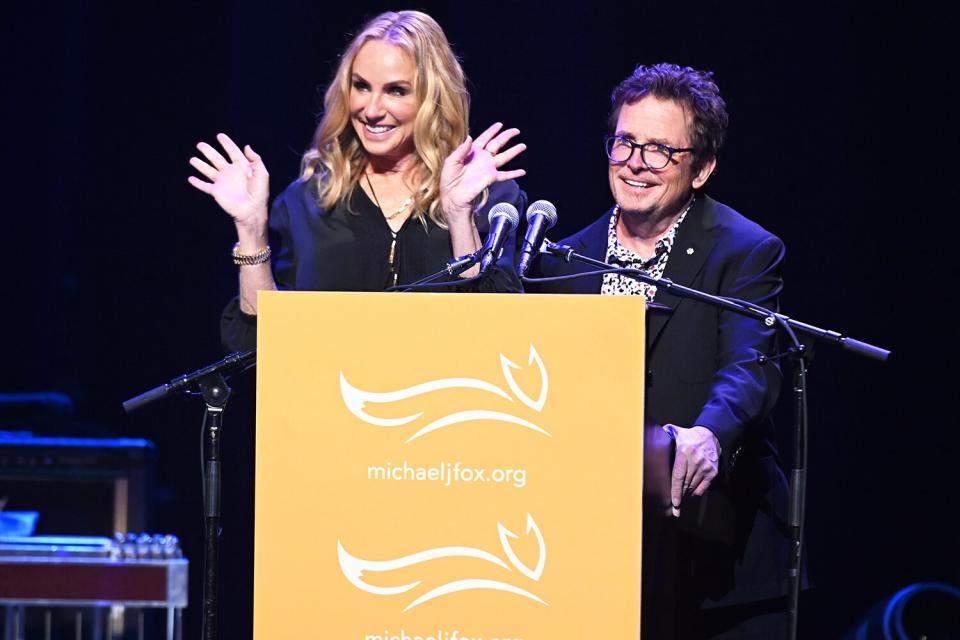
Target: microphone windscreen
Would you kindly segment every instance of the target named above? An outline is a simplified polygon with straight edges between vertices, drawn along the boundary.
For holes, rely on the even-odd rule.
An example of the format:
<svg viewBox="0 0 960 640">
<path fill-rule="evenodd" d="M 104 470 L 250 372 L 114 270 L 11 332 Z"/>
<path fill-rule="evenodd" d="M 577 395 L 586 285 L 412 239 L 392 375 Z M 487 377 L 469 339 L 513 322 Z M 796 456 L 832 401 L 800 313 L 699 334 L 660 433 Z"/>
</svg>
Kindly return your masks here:
<svg viewBox="0 0 960 640">
<path fill-rule="evenodd" d="M 538 200 L 529 205 L 526 214 L 526 219 L 529 224 L 532 220 L 532 218 L 538 214 L 542 214 L 546 217 L 547 221 L 546 229 L 551 229 L 556 223 L 558 218 L 556 206 L 546 200 Z"/>
<path fill-rule="evenodd" d="M 495 218 L 504 217 L 509 221 L 509 227 L 510 231 L 516 228 L 519 223 L 519 213 L 515 206 L 508 203 L 498 203 L 489 210 L 488 221 L 492 228 Z"/>
</svg>

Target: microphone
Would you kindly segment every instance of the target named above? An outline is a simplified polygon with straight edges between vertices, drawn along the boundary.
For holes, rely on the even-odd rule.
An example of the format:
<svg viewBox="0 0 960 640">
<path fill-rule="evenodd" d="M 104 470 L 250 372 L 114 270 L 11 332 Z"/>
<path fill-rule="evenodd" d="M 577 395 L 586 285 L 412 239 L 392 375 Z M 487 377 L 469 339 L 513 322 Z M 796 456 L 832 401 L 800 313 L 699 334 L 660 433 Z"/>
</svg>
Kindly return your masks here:
<svg viewBox="0 0 960 640">
<path fill-rule="evenodd" d="M 556 207 L 547 200 L 538 200 L 529 206 L 526 213 L 527 229 L 522 248 L 517 270 L 519 276 L 523 277 L 529 267 L 534 255 L 538 253 L 541 244 L 547 231 L 557 223 L 557 214 Z"/>
<path fill-rule="evenodd" d="M 519 224 L 519 213 L 515 206 L 508 203 L 498 203 L 491 208 L 488 218 L 490 228 L 483 246 L 479 252 L 482 256 L 479 272 L 484 273 L 492 263 L 499 259 L 508 236 Z"/>
</svg>

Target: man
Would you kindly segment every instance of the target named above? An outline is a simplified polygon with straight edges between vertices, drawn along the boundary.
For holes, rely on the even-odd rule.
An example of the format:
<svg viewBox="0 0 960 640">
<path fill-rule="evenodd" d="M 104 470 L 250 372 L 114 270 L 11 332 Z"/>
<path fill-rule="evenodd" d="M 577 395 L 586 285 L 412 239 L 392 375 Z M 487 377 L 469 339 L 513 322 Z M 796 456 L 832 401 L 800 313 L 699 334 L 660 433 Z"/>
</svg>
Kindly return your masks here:
<svg viewBox="0 0 960 640">
<path fill-rule="evenodd" d="M 682 300 L 618 273 L 551 283 L 542 292 L 643 296 L 669 310 L 648 313 L 648 354 L 647 421 L 662 425 L 677 443 L 669 496 L 676 516 L 705 496 L 717 509 L 704 509 L 707 529 L 723 525 L 723 503 L 732 534 L 709 537 L 675 519 L 675 547 L 668 547 L 670 570 L 651 583 L 645 559 L 644 627 L 647 637 L 710 638 L 783 638 L 787 622 L 783 592 L 788 547 L 785 522 L 786 484 L 775 449 L 773 429 L 767 417 L 779 393 L 780 373 L 776 365 L 760 357 L 775 353 L 775 332 L 758 321 L 691 300 Z M 781 287 L 782 241 L 731 209 L 701 192 L 715 168 L 728 121 L 725 104 L 710 73 L 668 64 L 640 66 L 613 91 L 606 149 L 609 161 L 609 180 L 615 206 L 583 230 L 561 241 L 578 253 L 618 266 L 629 266 L 713 294 L 744 299 L 774 309 Z M 539 267 L 542 276 L 555 276 L 589 271 L 589 267 L 544 256 Z"/>
</svg>

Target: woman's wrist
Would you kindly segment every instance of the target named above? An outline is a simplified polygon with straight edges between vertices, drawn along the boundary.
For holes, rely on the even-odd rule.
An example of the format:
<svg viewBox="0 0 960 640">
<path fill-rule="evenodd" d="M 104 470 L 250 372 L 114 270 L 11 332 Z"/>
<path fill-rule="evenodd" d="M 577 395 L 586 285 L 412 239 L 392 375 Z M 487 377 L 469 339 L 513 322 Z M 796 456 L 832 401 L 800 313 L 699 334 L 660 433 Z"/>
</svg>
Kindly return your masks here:
<svg viewBox="0 0 960 640">
<path fill-rule="evenodd" d="M 462 231 L 467 233 L 471 233 L 477 230 L 473 211 L 471 207 L 463 207 L 450 210 L 445 209 L 444 214 L 445 220 L 450 230 Z"/>
<path fill-rule="evenodd" d="M 466 249 L 460 253 L 468 253 L 480 248 L 480 241 L 479 232 L 472 216 L 464 220 L 448 220 L 448 230 L 455 249 Z"/>
<path fill-rule="evenodd" d="M 472 203 L 461 205 L 455 204 L 441 199 L 441 206 L 446 222 L 451 226 L 459 222 L 472 222 L 473 216 L 473 208 Z"/>
<path fill-rule="evenodd" d="M 264 249 L 268 246 L 268 234 L 266 221 L 246 225 L 237 223 L 236 228 L 238 240 L 238 249 L 240 253 L 247 254 L 252 254 Z"/>
</svg>

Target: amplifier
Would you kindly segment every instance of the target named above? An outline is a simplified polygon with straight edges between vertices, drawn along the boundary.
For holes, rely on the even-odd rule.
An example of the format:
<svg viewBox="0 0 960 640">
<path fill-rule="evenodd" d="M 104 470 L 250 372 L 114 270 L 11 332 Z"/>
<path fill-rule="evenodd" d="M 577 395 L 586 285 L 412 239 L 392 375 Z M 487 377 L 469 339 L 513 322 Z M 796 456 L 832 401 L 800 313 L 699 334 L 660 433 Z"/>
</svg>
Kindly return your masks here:
<svg viewBox="0 0 960 640">
<path fill-rule="evenodd" d="M 0 431 L 0 501 L 6 500 L 6 509 L 41 512 L 38 532 L 100 535 L 146 529 L 148 484 L 151 478 L 154 447 L 150 441 L 138 439 L 39 437 L 26 432 Z"/>
</svg>

